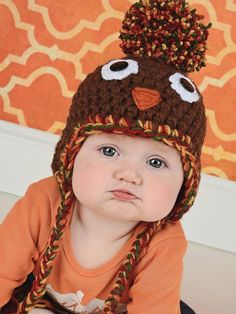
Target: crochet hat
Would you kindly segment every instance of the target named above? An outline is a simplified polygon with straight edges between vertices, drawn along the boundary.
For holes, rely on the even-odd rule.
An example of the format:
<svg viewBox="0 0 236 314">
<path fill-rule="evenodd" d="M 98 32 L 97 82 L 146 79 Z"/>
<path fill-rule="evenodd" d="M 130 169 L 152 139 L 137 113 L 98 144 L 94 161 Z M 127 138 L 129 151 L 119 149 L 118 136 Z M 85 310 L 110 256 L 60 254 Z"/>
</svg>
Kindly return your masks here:
<svg viewBox="0 0 236 314">
<path fill-rule="evenodd" d="M 197 192 L 200 178 L 200 155 L 206 129 L 206 119 L 202 96 L 195 84 L 186 74 L 205 66 L 206 41 L 210 24 L 205 26 L 202 22 L 203 17 L 197 14 L 195 10 L 191 10 L 186 0 L 142 0 L 133 4 L 126 14 L 120 33 L 121 46 L 126 56 L 120 59 L 114 59 L 99 67 L 82 82 L 74 96 L 67 123 L 56 149 L 52 165 L 53 171 L 59 184 L 62 200 L 44 257 L 41 266 L 41 272 L 36 278 L 35 284 L 27 301 L 21 306 L 24 310 L 36 303 L 45 291 L 45 281 L 49 274 L 65 228 L 67 215 L 71 209 L 75 199 L 71 185 L 74 160 L 84 140 L 91 134 L 105 132 L 150 138 L 160 141 L 177 149 L 181 156 L 184 172 L 184 182 L 174 208 L 167 217 L 158 222 L 147 223 L 145 228 L 137 238 L 119 274 L 114 290 L 105 302 L 104 313 L 112 313 L 126 284 L 130 268 L 134 267 L 138 260 L 141 250 L 148 242 L 152 234 L 160 227 L 168 222 L 176 222 L 192 206 Z"/>
</svg>

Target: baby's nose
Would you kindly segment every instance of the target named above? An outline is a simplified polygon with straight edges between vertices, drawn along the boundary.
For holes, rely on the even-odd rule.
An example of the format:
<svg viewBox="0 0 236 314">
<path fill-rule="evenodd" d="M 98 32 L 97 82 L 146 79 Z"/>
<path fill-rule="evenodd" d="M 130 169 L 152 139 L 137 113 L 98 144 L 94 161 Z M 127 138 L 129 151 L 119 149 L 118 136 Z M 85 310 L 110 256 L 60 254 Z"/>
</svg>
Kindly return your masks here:
<svg viewBox="0 0 236 314">
<path fill-rule="evenodd" d="M 135 170 L 129 169 L 125 168 L 127 169 L 120 169 L 115 171 L 115 178 L 120 181 L 125 181 L 136 185 L 140 185 L 142 182 L 142 176 Z"/>
</svg>

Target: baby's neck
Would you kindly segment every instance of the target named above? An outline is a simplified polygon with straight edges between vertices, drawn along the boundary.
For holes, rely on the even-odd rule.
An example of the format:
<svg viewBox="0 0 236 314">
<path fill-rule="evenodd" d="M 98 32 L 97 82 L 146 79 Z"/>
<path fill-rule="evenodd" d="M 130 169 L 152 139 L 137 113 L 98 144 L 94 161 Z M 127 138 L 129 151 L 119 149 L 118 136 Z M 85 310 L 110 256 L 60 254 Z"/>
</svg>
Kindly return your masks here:
<svg viewBox="0 0 236 314">
<path fill-rule="evenodd" d="M 136 225 L 136 223 L 131 224 L 114 222 L 105 219 L 101 217 L 98 217 L 89 211 L 83 210 L 75 206 L 70 225 L 71 241 L 72 246 L 75 257 L 80 265 L 81 266 L 88 269 L 93 269 L 103 265 L 114 257 L 126 243 L 133 233 L 133 230 Z"/>
<path fill-rule="evenodd" d="M 101 216 L 85 208 L 79 206 L 78 202 L 75 206 L 74 212 L 72 218 L 72 222 L 80 232 L 89 239 L 95 239 L 100 242 L 107 243 L 111 242 L 112 243 L 124 239 L 128 239 L 132 233 L 134 228 L 139 222 L 129 222 L 115 221 L 111 219 Z"/>
</svg>

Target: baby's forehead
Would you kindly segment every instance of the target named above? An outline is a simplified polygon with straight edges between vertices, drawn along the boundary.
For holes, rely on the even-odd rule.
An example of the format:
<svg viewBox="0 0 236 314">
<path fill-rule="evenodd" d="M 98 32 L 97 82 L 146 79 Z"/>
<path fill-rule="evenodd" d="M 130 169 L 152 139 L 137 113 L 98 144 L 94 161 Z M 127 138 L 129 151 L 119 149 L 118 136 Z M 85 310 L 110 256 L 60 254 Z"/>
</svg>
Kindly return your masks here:
<svg viewBox="0 0 236 314">
<path fill-rule="evenodd" d="M 172 147 L 171 147 L 159 140 L 155 140 L 152 138 L 146 138 L 138 136 L 131 136 L 123 134 L 118 134 L 102 132 L 102 133 L 90 135 L 87 140 L 91 143 L 96 145 L 109 144 L 114 144 L 122 147 L 126 147 L 133 148 L 134 152 L 138 152 L 140 150 L 156 150 L 160 151 L 160 150 L 164 153 L 169 153 L 173 151 L 176 152 L 176 150 Z"/>
</svg>

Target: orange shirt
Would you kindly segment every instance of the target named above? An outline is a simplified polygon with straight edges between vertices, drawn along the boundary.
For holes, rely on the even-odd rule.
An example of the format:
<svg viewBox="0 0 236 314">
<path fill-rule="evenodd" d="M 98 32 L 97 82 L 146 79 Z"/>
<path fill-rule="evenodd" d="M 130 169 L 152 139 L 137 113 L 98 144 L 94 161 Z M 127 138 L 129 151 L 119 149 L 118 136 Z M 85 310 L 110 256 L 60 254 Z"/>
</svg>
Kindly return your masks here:
<svg viewBox="0 0 236 314">
<path fill-rule="evenodd" d="M 25 281 L 28 274 L 37 270 L 41 256 L 45 247 L 60 201 L 60 194 L 55 177 L 50 177 L 31 185 L 23 198 L 18 201 L 9 213 L 0 227 L 0 307 L 7 303 L 15 287 L 19 286 Z M 127 309 L 129 314 L 179 314 L 180 287 L 182 274 L 182 261 L 186 248 L 186 240 L 180 222 L 169 224 L 162 230 L 153 236 L 134 271 L 129 290 L 124 293 L 119 308 L 119 313 L 123 313 Z M 63 241 L 47 285 L 47 290 L 58 302 L 76 313 L 90 313 L 96 309 L 101 309 L 106 298 L 111 290 L 116 278 L 117 272 L 142 226 L 137 227 L 128 241 L 113 258 L 102 266 L 95 269 L 86 269 L 80 266 L 73 254 L 70 239 L 70 229 L 68 224 Z"/>
</svg>

